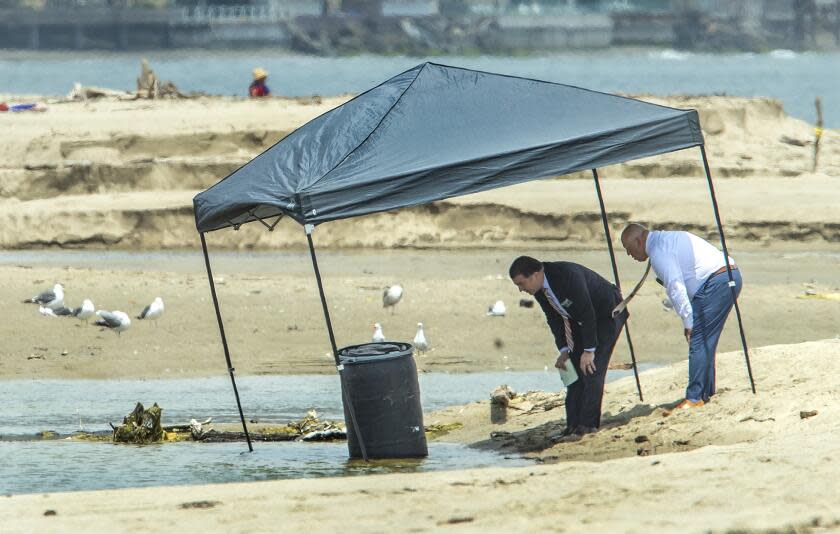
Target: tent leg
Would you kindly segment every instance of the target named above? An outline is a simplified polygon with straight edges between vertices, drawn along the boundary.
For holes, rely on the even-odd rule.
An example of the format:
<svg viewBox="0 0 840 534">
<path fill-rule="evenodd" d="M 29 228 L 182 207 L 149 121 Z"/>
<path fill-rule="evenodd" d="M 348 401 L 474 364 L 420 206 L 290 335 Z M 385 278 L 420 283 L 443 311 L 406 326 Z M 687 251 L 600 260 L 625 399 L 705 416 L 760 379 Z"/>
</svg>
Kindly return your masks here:
<svg viewBox="0 0 840 534">
<path fill-rule="evenodd" d="M 353 404 L 348 392 L 348 390 L 343 373 L 343 366 L 340 362 L 334 334 L 326 300 L 311 234 L 314 229 L 314 225 L 306 224 L 305 230 L 321 301 L 332 349 L 336 366 L 340 379 L 342 394 L 346 406 L 347 406 L 353 428 L 358 439 L 364 461 L 368 462 L 368 457 L 362 435 L 359 428 Z"/>
<path fill-rule="evenodd" d="M 245 420 L 235 380 L 235 370 L 232 364 L 227 343 L 222 319 L 209 260 L 209 256 L 204 233 L 201 231 L 200 236 L 210 288 L 216 314 L 223 347 L 227 365 L 232 384 L 241 421 L 246 438 L 249 452 L 253 452 L 252 444 Z"/>
<path fill-rule="evenodd" d="M 619 276 L 607 217 L 597 169 L 592 169 L 593 176 L 599 203 L 604 230 L 610 256 L 616 288 L 621 289 Z M 644 401 L 640 381 L 636 359 L 628 323 L 626 320 L 624 326 L 625 336 L 630 350 L 632 365 L 638 393 L 640 401 Z"/>
<path fill-rule="evenodd" d="M 749 378 L 752 392 L 756 393 L 747 344 L 741 315 L 737 300 L 737 296 L 731 268 L 728 259 L 729 257 L 715 193 L 706 153 L 704 145 L 700 145 L 700 149 L 713 207 L 715 217 L 722 247 L 731 291 L 740 333 Z"/>
</svg>

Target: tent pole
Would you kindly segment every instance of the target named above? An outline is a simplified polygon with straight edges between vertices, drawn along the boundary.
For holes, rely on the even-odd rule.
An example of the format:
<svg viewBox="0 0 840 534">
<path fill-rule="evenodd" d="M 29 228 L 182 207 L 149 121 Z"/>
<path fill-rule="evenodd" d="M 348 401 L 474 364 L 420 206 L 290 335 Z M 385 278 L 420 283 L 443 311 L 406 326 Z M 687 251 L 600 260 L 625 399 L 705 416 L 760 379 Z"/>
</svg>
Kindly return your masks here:
<svg viewBox="0 0 840 534">
<path fill-rule="evenodd" d="M 358 423 L 352 401 L 348 393 L 348 390 L 343 373 L 344 366 L 340 362 L 336 342 L 326 300 L 316 256 L 313 241 L 311 235 L 314 230 L 314 225 L 310 224 L 305 224 L 304 226 L 317 283 L 323 310 L 336 366 L 340 379 L 340 383 L 345 405 L 347 406 L 353 428 L 358 439 L 359 445 L 364 461 L 368 462 L 368 457 L 363 439 Z"/>
<path fill-rule="evenodd" d="M 724 259 L 737 318 L 749 378 L 752 392 L 756 393 L 747 344 L 741 315 L 737 300 L 737 296 L 735 288 L 735 284 L 729 262 L 729 256 L 726 244 L 715 193 L 707 157 L 704 145 L 700 145 L 700 149 L 711 198 L 717 226 L 724 255 Z"/>
<path fill-rule="evenodd" d="M 232 364 L 227 343 L 222 319 L 209 260 L 209 256 L 204 234 L 202 231 L 200 235 L 207 273 L 212 297 L 214 305 L 226 361 L 241 421 L 246 438 L 249 452 L 253 452 L 252 444 L 245 420 L 235 380 L 235 369 Z"/>
<path fill-rule="evenodd" d="M 593 168 L 592 171 L 599 203 L 604 230 L 610 256 L 615 283 L 616 287 L 621 291 L 620 281 L 608 222 L 597 170 Z M 637 364 L 633 345 L 629 329 L 628 321 L 625 321 L 624 326 L 625 336 L 629 347 L 635 380 L 640 401 L 644 401 L 639 377 Z"/>
</svg>

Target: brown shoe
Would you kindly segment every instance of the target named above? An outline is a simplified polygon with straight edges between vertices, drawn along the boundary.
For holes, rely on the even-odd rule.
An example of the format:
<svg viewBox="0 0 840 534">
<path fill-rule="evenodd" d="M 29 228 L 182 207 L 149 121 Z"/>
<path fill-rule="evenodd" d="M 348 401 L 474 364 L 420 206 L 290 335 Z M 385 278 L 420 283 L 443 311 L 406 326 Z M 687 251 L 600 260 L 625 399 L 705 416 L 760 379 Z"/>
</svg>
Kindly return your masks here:
<svg viewBox="0 0 840 534">
<path fill-rule="evenodd" d="M 689 408 L 696 408 L 704 406 L 705 402 L 701 400 L 694 401 L 687 399 L 682 400 L 677 406 L 675 406 L 674 410 L 678 409 Z"/>
</svg>

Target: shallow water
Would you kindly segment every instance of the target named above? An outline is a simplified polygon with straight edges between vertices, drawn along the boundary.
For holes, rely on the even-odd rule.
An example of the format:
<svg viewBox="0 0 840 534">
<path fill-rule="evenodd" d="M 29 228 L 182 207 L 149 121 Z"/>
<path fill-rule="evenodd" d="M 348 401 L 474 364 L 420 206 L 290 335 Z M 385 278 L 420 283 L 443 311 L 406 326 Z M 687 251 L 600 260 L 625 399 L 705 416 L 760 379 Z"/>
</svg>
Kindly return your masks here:
<svg viewBox="0 0 840 534">
<path fill-rule="evenodd" d="M 39 441 L 24 439 L 46 429 L 68 435 L 77 430 L 108 431 L 108 422 L 119 423 L 138 401 L 148 405 L 156 401 L 163 409 L 163 425 L 183 423 L 193 418 L 213 417 L 214 422 L 239 422 L 235 401 L 228 377 L 196 379 L 138 380 L 15 380 L 0 382 L 0 459 L 0 493 L 21 493 L 90 490 L 94 489 L 354 475 L 401 471 L 414 472 L 494 466 L 525 465 L 529 462 L 455 444 L 430 442 L 428 459 L 394 460 L 367 463 L 348 460 L 347 443 L 254 442 L 255 453 L 248 455 L 246 443 L 202 443 L 184 442 L 161 445 L 137 446 L 59 440 Z M 292 376 L 242 376 L 237 381 L 246 418 L 279 423 L 302 417 L 308 409 L 315 408 L 323 419 L 341 420 L 343 416 L 337 376 L 296 375 Z M 563 387 L 555 371 L 457 374 L 430 373 L 419 376 L 424 411 L 486 399 L 493 388 L 504 383 L 522 392 L 532 389 L 557 390 Z M 629 375 L 630 371 L 610 371 L 608 381 Z"/>
<path fill-rule="evenodd" d="M 426 60 L 447 64 L 568 84 L 606 92 L 643 93 L 659 95 L 721 93 L 740 96 L 767 96 L 781 99 L 788 113 L 811 122 L 815 120 L 814 97 L 822 96 L 826 127 L 840 128 L 840 94 L 836 89 L 840 81 L 840 53 L 777 51 L 759 54 L 749 53 L 715 54 L 676 51 L 620 48 L 515 57 L 497 56 L 455 56 L 415 57 L 362 55 L 350 57 L 314 57 L 267 50 L 147 52 L 125 53 L 80 52 L 33 53 L 0 52 L 0 93 L 46 94 L 63 95 L 71 89 L 74 83 L 123 89 L 134 89 L 141 57 L 147 57 L 160 78 L 174 81 L 182 90 L 242 96 L 246 94 L 252 68 L 258 65 L 270 71 L 269 84 L 275 94 L 294 96 L 318 94 L 329 95 L 365 90 Z"/>
<path fill-rule="evenodd" d="M 0 439 L 34 434 L 47 430 L 67 434 L 82 429 L 88 431 L 107 431 L 109 422 L 116 424 L 140 402 L 148 407 L 155 402 L 163 407 L 163 425 L 187 423 L 192 417 L 200 421 L 211 416 L 216 423 L 240 422 L 230 381 L 227 376 L 207 378 L 138 380 L 10 380 L 0 382 Z M 246 420 L 255 419 L 262 423 L 282 423 L 301 418 L 309 409 L 315 409 L 323 419 L 344 420 L 338 378 L 334 375 L 237 376 L 237 384 Z M 422 405 L 425 412 L 488 398 L 491 391 L 500 384 L 507 384 L 517 391 L 537 390 L 556 391 L 563 387 L 555 371 L 474 373 L 464 374 L 426 373 L 419 375 Z M 609 371 L 608 381 L 629 375 L 630 371 Z"/>
<path fill-rule="evenodd" d="M 116 488 L 198 484 L 359 475 L 396 472 L 417 472 L 499 466 L 525 466 L 530 462 L 520 458 L 505 458 L 492 452 L 473 449 L 459 444 L 430 443 L 428 458 L 363 462 L 358 460 L 348 460 L 346 443 L 317 443 L 287 442 L 255 443 L 253 453 L 248 453 L 243 443 L 222 443 L 208 444 L 189 442 L 142 446 L 60 441 L 0 442 L 0 494 L 91 490 Z"/>
</svg>

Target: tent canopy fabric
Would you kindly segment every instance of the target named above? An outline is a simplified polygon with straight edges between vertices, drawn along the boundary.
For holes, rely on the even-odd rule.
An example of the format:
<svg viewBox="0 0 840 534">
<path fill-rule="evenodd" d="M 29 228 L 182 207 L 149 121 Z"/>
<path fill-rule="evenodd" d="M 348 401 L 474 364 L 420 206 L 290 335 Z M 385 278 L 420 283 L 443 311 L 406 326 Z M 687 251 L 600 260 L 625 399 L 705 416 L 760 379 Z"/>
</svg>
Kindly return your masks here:
<svg viewBox="0 0 840 534">
<path fill-rule="evenodd" d="M 703 138 L 696 110 L 682 110 L 571 86 L 424 62 L 310 121 L 194 199 L 196 226 L 200 233 L 285 214 L 302 224 L 313 224 L 412 206 L 452 197 L 703 145 Z"/>
</svg>

